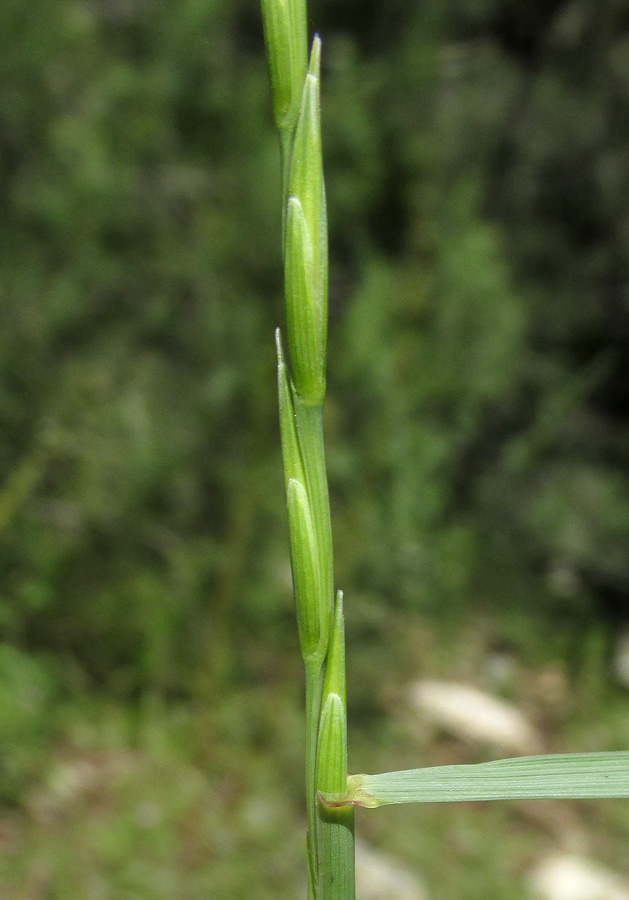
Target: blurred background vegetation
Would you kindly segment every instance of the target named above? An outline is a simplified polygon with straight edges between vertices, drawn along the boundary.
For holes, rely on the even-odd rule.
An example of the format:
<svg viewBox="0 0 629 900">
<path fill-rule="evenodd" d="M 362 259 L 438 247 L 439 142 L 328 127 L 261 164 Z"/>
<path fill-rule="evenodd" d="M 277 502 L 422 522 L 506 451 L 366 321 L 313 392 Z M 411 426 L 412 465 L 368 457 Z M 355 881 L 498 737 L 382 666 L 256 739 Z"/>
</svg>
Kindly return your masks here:
<svg viewBox="0 0 629 900">
<path fill-rule="evenodd" d="M 293 618 L 276 415 L 273 328 L 282 321 L 278 150 L 273 129 L 258 6 L 248 0 L 5 0 L 0 6 L 0 632 L 0 885 L 3 898 L 297 897 L 301 890 L 301 680 Z M 394 714 L 406 682 L 426 673 L 483 684 L 490 654 L 507 654 L 516 674 L 500 690 L 529 710 L 556 750 L 628 747 L 627 699 L 610 675 L 614 636 L 629 611 L 629 11 L 619 0 L 311 0 L 311 25 L 323 35 L 325 156 L 331 243 L 329 390 L 326 418 L 338 585 L 346 589 L 353 771 L 417 764 L 432 752 Z M 487 836 L 476 849 L 451 839 L 451 829 L 467 832 L 469 811 L 439 819 L 425 813 L 388 813 L 364 826 L 381 846 L 391 839 L 414 864 L 409 816 L 428 882 L 434 860 L 435 897 L 518 895 L 517 875 L 535 837 L 518 823 L 508 883 L 491 835 L 507 830 L 508 811 L 478 811 Z M 536 677 L 550 668 L 565 684 L 559 708 L 536 707 Z M 443 879 L 438 833 L 467 873 Z M 605 826 L 627 837 L 629 823 L 616 809 Z"/>
</svg>

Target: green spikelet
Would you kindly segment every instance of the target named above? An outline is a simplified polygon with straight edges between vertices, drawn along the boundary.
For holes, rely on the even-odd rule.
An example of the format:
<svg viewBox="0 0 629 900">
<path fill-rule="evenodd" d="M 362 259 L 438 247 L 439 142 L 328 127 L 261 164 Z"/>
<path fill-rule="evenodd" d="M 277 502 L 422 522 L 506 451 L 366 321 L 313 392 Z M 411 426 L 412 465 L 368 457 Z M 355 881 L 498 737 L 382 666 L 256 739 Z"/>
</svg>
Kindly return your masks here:
<svg viewBox="0 0 629 900">
<path fill-rule="evenodd" d="M 343 594 L 339 591 L 337 600 L 323 691 L 317 755 L 317 788 L 319 793 L 342 794 L 347 788 L 347 746 Z M 318 839 L 320 874 L 318 887 L 320 900 L 353 900 L 355 892 L 354 859 L 354 807 L 327 807 L 320 802 L 318 809 Z"/>
<path fill-rule="evenodd" d="M 262 10 L 265 40 L 272 88 L 273 109 L 276 126 L 280 131 L 294 129 L 297 117 L 307 63 L 306 0 L 262 0 Z"/>
<path fill-rule="evenodd" d="M 292 151 L 285 225 L 285 285 L 288 340 L 293 378 L 297 394 L 305 404 L 317 406 L 322 403 L 325 393 L 325 363 L 327 336 L 327 223 L 321 145 L 319 84 L 320 39 L 314 38 L 309 70 L 306 76 Z"/>
</svg>

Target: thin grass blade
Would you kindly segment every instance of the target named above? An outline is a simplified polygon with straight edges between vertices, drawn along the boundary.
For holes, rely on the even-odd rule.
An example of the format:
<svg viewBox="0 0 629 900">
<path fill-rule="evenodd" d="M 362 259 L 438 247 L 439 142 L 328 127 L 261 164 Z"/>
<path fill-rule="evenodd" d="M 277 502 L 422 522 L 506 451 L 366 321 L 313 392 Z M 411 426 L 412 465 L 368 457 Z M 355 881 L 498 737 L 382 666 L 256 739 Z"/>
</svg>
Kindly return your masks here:
<svg viewBox="0 0 629 900">
<path fill-rule="evenodd" d="M 437 802 L 538 799 L 597 799 L 629 797 L 629 751 L 548 755 L 499 760 L 480 764 L 431 767 L 370 775 L 361 774 L 348 777 L 347 792 L 343 795 L 328 794 L 321 796 L 322 801 L 331 806 L 351 805 L 372 808 L 384 805 L 421 802 Z"/>
</svg>

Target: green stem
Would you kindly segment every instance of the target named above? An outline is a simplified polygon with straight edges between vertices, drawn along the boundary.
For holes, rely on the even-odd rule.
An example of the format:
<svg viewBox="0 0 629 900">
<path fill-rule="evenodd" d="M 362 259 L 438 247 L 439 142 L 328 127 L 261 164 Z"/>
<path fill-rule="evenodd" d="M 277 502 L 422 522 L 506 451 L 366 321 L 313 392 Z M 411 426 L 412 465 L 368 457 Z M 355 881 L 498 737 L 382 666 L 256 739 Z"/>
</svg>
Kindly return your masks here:
<svg viewBox="0 0 629 900">
<path fill-rule="evenodd" d="M 355 900 L 354 826 L 354 807 L 325 808 L 320 802 L 319 807 L 319 839 L 320 875 L 318 900 Z"/>
<path fill-rule="evenodd" d="M 306 697 L 306 783 L 308 828 L 309 900 L 354 900 L 354 808 L 328 808 L 318 800 L 318 793 L 340 796 L 347 788 L 347 743 L 343 606 L 341 591 L 334 605 L 332 534 L 323 434 L 322 404 L 324 399 L 327 332 L 327 223 L 321 147 L 320 102 L 320 39 L 315 35 L 308 63 L 306 0 L 262 0 L 262 11 L 273 98 L 274 115 L 280 138 L 282 195 L 282 236 L 287 314 L 287 341 L 291 372 L 287 368 L 278 334 L 278 378 L 281 434 L 291 545 L 291 558 L 300 644 L 305 667 Z"/>
</svg>

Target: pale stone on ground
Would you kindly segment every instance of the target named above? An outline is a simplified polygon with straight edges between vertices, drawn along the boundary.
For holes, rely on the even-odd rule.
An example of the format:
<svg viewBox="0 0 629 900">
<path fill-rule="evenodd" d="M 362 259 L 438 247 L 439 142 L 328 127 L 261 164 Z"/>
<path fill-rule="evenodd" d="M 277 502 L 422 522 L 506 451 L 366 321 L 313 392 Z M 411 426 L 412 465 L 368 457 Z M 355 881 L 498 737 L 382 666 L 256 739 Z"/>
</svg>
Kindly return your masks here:
<svg viewBox="0 0 629 900">
<path fill-rule="evenodd" d="M 531 873 L 530 879 L 534 892 L 543 900 L 629 900 L 629 884 L 621 879 L 617 874 L 598 863 L 578 855 L 556 854 L 539 863 Z"/>
<path fill-rule="evenodd" d="M 421 715 L 434 724 L 461 738 L 493 745 L 503 751 L 519 754 L 532 754 L 543 752 L 541 736 L 524 715 L 511 704 L 467 685 L 429 680 L 423 680 L 412 685 L 409 691 L 409 698 L 413 706 Z"/>
<path fill-rule="evenodd" d="M 356 845 L 356 893 L 360 900 L 416 900 L 427 900 L 427 893 L 425 888 L 414 874 L 405 866 L 394 858 L 372 848 L 357 840 Z"/>
</svg>

